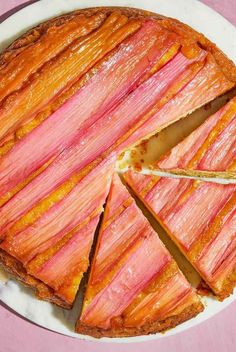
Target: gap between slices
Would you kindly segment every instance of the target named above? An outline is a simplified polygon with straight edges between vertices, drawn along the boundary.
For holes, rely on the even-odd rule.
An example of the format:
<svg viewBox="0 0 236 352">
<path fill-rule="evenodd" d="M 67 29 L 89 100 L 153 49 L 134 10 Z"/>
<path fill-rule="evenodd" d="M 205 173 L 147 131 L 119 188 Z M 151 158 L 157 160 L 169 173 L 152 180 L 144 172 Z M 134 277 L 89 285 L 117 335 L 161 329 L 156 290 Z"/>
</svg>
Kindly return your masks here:
<svg viewBox="0 0 236 352">
<path fill-rule="evenodd" d="M 85 295 L 82 314 L 77 324 L 76 331 L 81 333 L 90 334 L 94 336 L 126 336 L 152 333 L 172 327 L 198 314 L 203 308 L 195 292 L 179 270 L 175 262 L 129 194 L 125 187 L 120 181 L 119 176 L 115 174 L 113 179 L 100 230 Z"/>
<path fill-rule="evenodd" d="M 220 300 L 224 299 L 232 293 L 236 282 L 236 189 L 236 185 L 225 185 L 221 184 L 188 179 L 172 178 L 165 178 L 138 174 L 132 171 L 128 171 L 124 176 L 127 183 L 166 231 L 171 238 Z"/>
</svg>

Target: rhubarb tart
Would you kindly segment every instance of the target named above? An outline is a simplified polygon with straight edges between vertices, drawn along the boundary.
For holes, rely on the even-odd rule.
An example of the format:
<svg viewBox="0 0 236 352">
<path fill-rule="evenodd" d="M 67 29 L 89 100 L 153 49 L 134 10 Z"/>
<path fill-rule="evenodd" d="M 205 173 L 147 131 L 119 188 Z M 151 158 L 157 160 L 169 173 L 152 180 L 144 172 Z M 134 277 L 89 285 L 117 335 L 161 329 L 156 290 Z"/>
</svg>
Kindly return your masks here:
<svg viewBox="0 0 236 352">
<path fill-rule="evenodd" d="M 154 332 L 172 327 L 197 314 L 203 308 L 198 298 L 153 230 L 138 209 L 114 173 L 116 161 L 123 151 L 169 126 L 236 86 L 236 66 L 212 43 L 202 35 L 177 20 L 136 9 L 107 7 L 79 10 L 50 20 L 34 28 L 15 41 L 0 56 L 0 261 L 5 268 L 25 284 L 35 289 L 37 296 L 67 308 L 72 308 L 82 278 L 88 270 L 91 257 L 93 262 L 81 318 L 76 330 L 95 335 L 121 336 Z M 172 152 L 158 164 L 158 168 L 179 170 L 226 172 L 226 178 L 234 173 L 235 141 L 235 98 L 212 117 L 173 151 L 176 164 L 173 165 Z M 234 186 L 219 187 L 223 195 L 213 192 L 215 204 L 225 206 L 221 225 L 209 228 L 195 228 L 196 234 L 190 239 L 186 233 L 187 246 L 191 249 L 192 260 L 210 286 L 220 298 L 231 292 L 232 284 L 234 234 L 231 230 L 233 211 L 228 204 Z M 108 194 L 109 198 L 101 228 L 94 259 L 91 251 Z M 225 253 L 221 249 L 221 226 L 226 226 Z M 207 213 L 211 222 L 221 222 L 218 207 L 215 213 Z M 205 186 L 196 182 L 192 187 L 201 195 Z M 192 181 L 184 180 L 186 193 Z M 192 197 L 190 207 L 199 205 Z M 216 250 L 211 249 L 213 238 L 216 242 Z M 207 254 L 202 256 L 209 262 L 199 259 L 205 249 Z M 203 221 L 200 210 L 195 213 Z M 174 231 L 165 218 L 167 228 Z M 159 182 L 172 182 L 167 179 Z M 109 194 L 112 177 L 113 183 Z"/>
</svg>

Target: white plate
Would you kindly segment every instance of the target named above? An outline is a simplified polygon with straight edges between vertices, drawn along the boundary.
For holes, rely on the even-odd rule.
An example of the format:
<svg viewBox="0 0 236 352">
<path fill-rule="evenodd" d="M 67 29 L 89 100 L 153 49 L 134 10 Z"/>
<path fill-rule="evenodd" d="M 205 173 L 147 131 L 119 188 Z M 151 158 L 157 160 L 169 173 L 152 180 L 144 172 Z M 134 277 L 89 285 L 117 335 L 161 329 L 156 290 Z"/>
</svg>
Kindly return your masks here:
<svg viewBox="0 0 236 352">
<path fill-rule="evenodd" d="M 49 18 L 53 17 L 62 13 L 71 11 L 75 9 L 96 6 L 121 6 L 138 7 L 172 17 L 177 18 L 203 33 L 220 47 L 230 58 L 236 62 L 236 55 L 235 28 L 220 15 L 201 3 L 195 0 L 119 0 L 115 1 L 109 0 L 42 0 L 23 9 L 9 18 L 0 25 L 0 39 L 1 37 L 0 49 L 4 48 L 14 39 L 29 28 Z M 73 333 L 74 324 L 78 313 L 80 301 L 79 296 L 72 311 L 68 311 L 58 308 L 51 304 L 36 299 L 33 295 L 30 289 L 27 289 L 13 280 L 9 278 L 0 270 L 0 297 L 2 301 L 18 313 L 26 318 L 39 325 L 49 329 L 66 335 L 89 340 L 98 340 L 91 337 Z M 195 318 L 178 326 L 164 334 L 158 334 L 145 336 L 126 338 L 113 338 L 112 342 L 134 342 L 163 338 L 167 336 L 175 334 L 200 323 L 218 313 L 236 299 L 236 293 L 222 303 L 210 298 L 203 298 L 206 305 L 204 312 L 200 314 Z M 98 341 L 107 342 L 111 342 L 109 338 L 103 338 Z M 183 261 L 183 268 L 187 263 Z M 193 271 L 190 276 L 195 276 Z"/>
</svg>

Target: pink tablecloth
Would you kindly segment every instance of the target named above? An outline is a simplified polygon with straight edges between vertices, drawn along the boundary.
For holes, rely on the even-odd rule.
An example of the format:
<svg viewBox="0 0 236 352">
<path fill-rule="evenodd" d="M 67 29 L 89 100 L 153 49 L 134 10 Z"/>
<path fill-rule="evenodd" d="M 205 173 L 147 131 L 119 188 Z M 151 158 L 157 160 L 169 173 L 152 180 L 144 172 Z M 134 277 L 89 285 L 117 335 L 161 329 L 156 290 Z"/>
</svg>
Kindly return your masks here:
<svg viewBox="0 0 236 352">
<path fill-rule="evenodd" d="M 204 323 L 185 332 L 161 340 L 135 344 L 122 345 L 114 344 L 105 344 L 87 342 L 63 336 L 46 330 L 36 326 L 24 320 L 5 307 L 0 306 L 0 352 L 63 352 L 67 352 L 84 351 L 89 352 L 110 351 L 114 352 L 118 351 L 123 352 L 127 351 L 140 352 L 144 350 L 148 351 L 175 352 L 189 351 L 194 352 L 206 352 L 210 351 L 219 352 L 231 352 L 236 351 L 236 332 L 235 328 L 236 302 L 213 318 Z M 234 24 L 236 25 L 236 0 L 203 0 L 203 2 L 216 10 Z M 10 10 L 23 4 L 30 3 L 34 1 L 16 0 L 0 0 L 0 15 L 7 13 L 6 15 L 11 13 Z"/>
</svg>

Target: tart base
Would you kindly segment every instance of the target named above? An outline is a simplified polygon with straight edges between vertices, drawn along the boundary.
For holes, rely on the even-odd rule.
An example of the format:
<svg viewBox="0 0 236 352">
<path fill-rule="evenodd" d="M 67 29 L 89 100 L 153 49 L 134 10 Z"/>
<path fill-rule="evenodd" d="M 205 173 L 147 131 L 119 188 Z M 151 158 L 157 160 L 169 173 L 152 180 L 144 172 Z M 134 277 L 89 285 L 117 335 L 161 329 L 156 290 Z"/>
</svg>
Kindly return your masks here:
<svg viewBox="0 0 236 352">
<path fill-rule="evenodd" d="M 48 286 L 41 281 L 28 274 L 23 266 L 20 262 L 10 255 L 4 251 L 0 249 L 0 263 L 5 270 L 15 278 L 26 286 L 34 290 L 34 292 L 37 298 L 44 300 L 57 305 L 62 308 L 69 309 L 73 307 L 55 295 L 54 291 Z"/>
<path fill-rule="evenodd" d="M 174 327 L 194 317 L 203 311 L 204 307 L 203 307 L 202 303 L 198 302 L 192 304 L 188 307 L 184 309 L 181 313 L 160 321 L 153 322 L 140 327 L 131 328 L 127 328 L 123 327 L 119 329 L 115 328 L 107 330 L 88 326 L 83 324 L 78 321 L 76 328 L 76 332 L 81 334 L 88 335 L 98 338 L 105 337 L 127 337 L 144 335 L 153 334 L 165 331 Z"/>
</svg>

